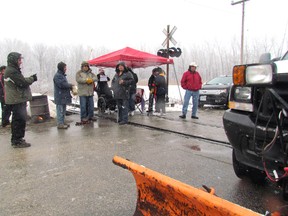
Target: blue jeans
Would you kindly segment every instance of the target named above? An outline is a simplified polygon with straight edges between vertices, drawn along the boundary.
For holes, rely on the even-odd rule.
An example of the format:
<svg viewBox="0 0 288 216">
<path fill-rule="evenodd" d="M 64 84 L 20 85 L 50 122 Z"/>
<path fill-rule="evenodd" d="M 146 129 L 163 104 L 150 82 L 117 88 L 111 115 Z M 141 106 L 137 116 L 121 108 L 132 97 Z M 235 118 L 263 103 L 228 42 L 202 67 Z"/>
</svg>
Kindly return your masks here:
<svg viewBox="0 0 288 216">
<path fill-rule="evenodd" d="M 130 93 L 129 100 L 129 106 L 128 111 L 131 112 L 135 110 L 135 105 L 136 93 L 132 93 L 131 95 Z"/>
<path fill-rule="evenodd" d="M 78 97 L 80 98 L 80 112 L 81 120 L 86 119 L 92 119 L 90 118 L 94 117 L 94 101 L 93 96 L 82 96 Z"/>
<path fill-rule="evenodd" d="M 62 105 L 60 105 L 56 104 L 57 121 L 57 123 L 58 125 L 63 124 L 64 124 L 65 117 L 66 113 L 66 104 Z"/>
<path fill-rule="evenodd" d="M 198 109 L 199 93 L 199 89 L 198 91 L 194 91 L 186 90 L 184 97 L 184 103 L 182 109 L 182 114 L 185 115 L 187 114 L 187 111 L 189 103 L 191 97 L 192 95 L 192 101 L 193 105 L 192 110 L 192 116 L 196 116 L 196 114 Z"/>
<path fill-rule="evenodd" d="M 126 122 L 127 124 L 128 120 L 128 108 L 129 104 L 128 99 L 118 99 L 116 100 L 118 111 L 118 122 Z"/>
</svg>

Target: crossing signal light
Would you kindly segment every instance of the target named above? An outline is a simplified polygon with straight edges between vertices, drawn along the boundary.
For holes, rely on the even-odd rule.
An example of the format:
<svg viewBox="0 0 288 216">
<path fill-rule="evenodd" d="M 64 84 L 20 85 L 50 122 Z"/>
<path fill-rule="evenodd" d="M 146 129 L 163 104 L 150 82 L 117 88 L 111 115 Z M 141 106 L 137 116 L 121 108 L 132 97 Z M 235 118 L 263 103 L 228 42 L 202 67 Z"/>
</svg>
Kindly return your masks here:
<svg viewBox="0 0 288 216">
<path fill-rule="evenodd" d="M 182 55 L 182 50 L 179 48 L 172 47 L 170 48 L 168 49 L 170 50 L 164 49 L 162 49 L 158 50 L 157 55 L 158 56 L 164 57 L 167 58 L 170 56 L 171 57 L 180 57 L 181 53 Z"/>
<path fill-rule="evenodd" d="M 159 51 L 158 49 L 157 56 L 159 56 L 167 58 L 169 57 L 169 55 L 167 51 L 167 49 L 160 49 Z"/>
</svg>

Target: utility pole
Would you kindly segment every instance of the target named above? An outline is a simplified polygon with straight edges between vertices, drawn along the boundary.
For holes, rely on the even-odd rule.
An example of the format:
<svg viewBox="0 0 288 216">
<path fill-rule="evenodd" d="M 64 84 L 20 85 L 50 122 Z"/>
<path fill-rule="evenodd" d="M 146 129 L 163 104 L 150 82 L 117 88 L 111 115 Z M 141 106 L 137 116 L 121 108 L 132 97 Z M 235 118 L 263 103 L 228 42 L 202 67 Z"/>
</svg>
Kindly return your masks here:
<svg viewBox="0 0 288 216">
<path fill-rule="evenodd" d="M 169 59 L 169 45 L 170 29 L 170 25 L 167 25 L 167 39 L 166 37 L 167 43 L 167 47 L 168 57 Z M 166 82 L 167 88 L 167 92 L 169 87 L 169 64 L 167 64 L 166 67 L 166 78 L 167 84 Z M 166 102 L 170 102 L 169 101 L 168 91 L 167 94 L 165 100 Z"/>
<path fill-rule="evenodd" d="M 245 2 L 250 0 L 242 0 L 240 1 L 235 2 L 233 1 L 232 0 L 231 5 L 234 5 L 242 3 L 242 24 L 241 39 L 241 51 L 240 60 L 240 64 L 243 64 L 244 48 L 244 25 L 245 9 Z"/>
<path fill-rule="evenodd" d="M 166 56 L 169 60 L 169 41 L 171 41 L 175 46 L 177 43 L 176 41 L 172 36 L 177 29 L 177 28 L 175 25 L 170 32 L 170 25 L 167 25 L 167 30 L 165 29 L 163 30 L 163 34 L 164 33 L 166 37 L 163 43 L 162 42 L 162 46 L 165 47 L 166 44 L 167 52 L 167 56 Z M 169 83 L 169 64 L 167 64 L 166 71 L 167 88 L 168 91 Z M 167 101 L 165 102 L 169 102 L 169 98 L 167 93 L 165 100 Z"/>
</svg>

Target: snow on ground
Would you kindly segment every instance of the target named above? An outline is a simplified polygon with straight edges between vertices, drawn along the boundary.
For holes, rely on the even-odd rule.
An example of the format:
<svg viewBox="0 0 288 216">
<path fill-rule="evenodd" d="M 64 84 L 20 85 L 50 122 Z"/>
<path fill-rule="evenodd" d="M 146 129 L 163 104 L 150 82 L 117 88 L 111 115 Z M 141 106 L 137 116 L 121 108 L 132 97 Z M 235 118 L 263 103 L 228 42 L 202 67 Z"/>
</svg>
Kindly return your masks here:
<svg viewBox="0 0 288 216">
<path fill-rule="evenodd" d="M 181 98 L 183 99 L 185 91 L 179 86 L 179 89 L 177 85 L 169 85 L 168 90 L 169 102 L 167 108 L 166 106 L 166 111 L 181 111 L 182 109 L 182 102 Z M 53 102 L 53 97 L 48 96 L 48 103 L 50 115 L 52 118 L 56 118 L 56 106 Z M 146 101 L 145 106 L 145 110 L 147 110 L 148 106 L 149 90 L 148 86 L 146 86 L 138 85 L 137 88 L 143 88 L 144 90 L 144 100 Z M 72 100 L 74 104 L 79 105 L 79 97 L 77 96 L 73 96 Z M 79 108 L 78 108 L 74 105 L 68 107 L 68 109 L 72 109 L 76 111 L 74 112 L 79 112 Z M 31 112 L 30 105 L 31 104 L 27 103 L 27 112 L 29 116 L 31 116 Z M 95 103 L 95 107 L 97 107 L 97 95 L 95 92 L 94 101 Z M 33 96 L 41 95 L 42 94 L 33 93 Z M 2 112 L 0 106 L 0 113 Z M 0 120 L 2 118 L 1 114 L 0 116 Z M 189 110 L 191 106 L 192 105 L 189 105 Z"/>
</svg>

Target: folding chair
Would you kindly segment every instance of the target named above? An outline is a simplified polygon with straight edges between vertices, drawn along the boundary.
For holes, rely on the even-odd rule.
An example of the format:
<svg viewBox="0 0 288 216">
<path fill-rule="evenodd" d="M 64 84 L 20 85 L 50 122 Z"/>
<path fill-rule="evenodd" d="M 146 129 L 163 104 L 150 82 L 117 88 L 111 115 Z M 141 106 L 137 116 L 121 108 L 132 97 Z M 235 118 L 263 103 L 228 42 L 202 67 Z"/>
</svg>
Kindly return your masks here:
<svg viewBox="0 0 288 216">
<path fill-rule="evenodd" d="M 144 90 L 145 89 L 139 88 L 137 88 L 136 91 L 135 102 L 135 106 L 141 113 L 142 114 L 145 108 Z"/>
</svg>

